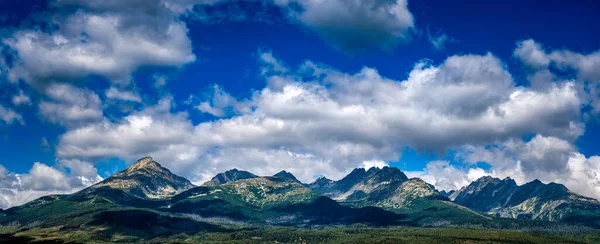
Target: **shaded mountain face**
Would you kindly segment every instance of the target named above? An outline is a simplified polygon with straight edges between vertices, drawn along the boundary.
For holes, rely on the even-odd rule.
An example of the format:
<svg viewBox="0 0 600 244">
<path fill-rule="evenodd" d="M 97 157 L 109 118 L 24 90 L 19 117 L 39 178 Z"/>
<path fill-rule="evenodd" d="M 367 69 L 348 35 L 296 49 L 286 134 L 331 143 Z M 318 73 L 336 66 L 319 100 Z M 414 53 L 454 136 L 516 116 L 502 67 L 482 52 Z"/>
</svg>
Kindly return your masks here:
<svg viewBox="0 0 600 244">
<path fill-rule="evenodd" d="M 478 211 L 502 217 L 525 219 L 535 219 L 555 221 L 560 220 L 580 211 L 594 211 L 600 209 L 600 204 L 597 200 L 576 194 L 568 190 L 564 185 L 553 183 L 545 184 L 538 180 L 519 186 L 511 178 L 500 179 L 487 176 L 475 181 L 452 194 L 450 197 L 454 202 Z"/>
<path fill-rule="evenodd" d="M 446 197 L 450 198 L 450 196 L 454 194 L 456 191 L 457 190 L 453 190 L 445 191 L 447 190 L 442 190 L 441 192 L 440 190 L 440 195 Z"/>
<path fill-rule="evenodd" d="M 473 182 L 469 185 L 455 192 L 449 196 L 450 199 L 460 204 L 481 212 L 488 212 L 493 209 L 497 209 L 503 206 L 512 195 L 512 194 L 518 187 L 515 181 L 509 178 L 503 180 L 496 178 L 485 176 Z"/>
<path fill-rule="evenodd" d="M 257 176 L 247 171 L 233 169 L 222 173 L 220 173 L 215 176 L 209 181 L 204 183 L 203 186 L 215 186 L 239 180 L 255 178 L 259 176 Z"/>
<path fill-rule="evenodd" d="M 329 191 L 333 186 L 335 183 L 336 182 L 325 177 L 320 177 L 312 183 L 306 185 L 309 187 L 309 188 L 317 192 L 321 193 Z"/>
<path fill-rule="evenodd" d="M 275 177 L 292 181 L 300 183 L 300 181 L 292 174 L 284 170 L 281 171 L 273 175 L 273 177 Z"/>
<path fill-rule="evenodd" d="M 350 174 L 338 181 L 332 181 L 325 178 L 320 178 L 314 182 L 308 185 L 308 187 L 318 192 L 335 200 L 354 204 L 360 206 L 376 206 L 390 208 L 401 208 L 409 204 L 415 199 L 440 197 L 434 187 L 419 179 L 410 179 L 398 169 L 393 167 L 384 167 L 380 169 L 374 167 L 368 170 L 361 168 L 354 169 Z"/>
<path fill-rule="evenodd" d="M 82 195 L 86 195 L 108 191 L 118 194 L 115 190 L 123 192 L 128 195 L 143 199 L 158 199 L 172 196 L 194 186 L 189 180 L 171 173 L 168 169 L 164 168 L 150 157 L 146 157 L 141 159 L 126 169 L 90 187 L 83 190 L 77 194 Z"/>
</svg>

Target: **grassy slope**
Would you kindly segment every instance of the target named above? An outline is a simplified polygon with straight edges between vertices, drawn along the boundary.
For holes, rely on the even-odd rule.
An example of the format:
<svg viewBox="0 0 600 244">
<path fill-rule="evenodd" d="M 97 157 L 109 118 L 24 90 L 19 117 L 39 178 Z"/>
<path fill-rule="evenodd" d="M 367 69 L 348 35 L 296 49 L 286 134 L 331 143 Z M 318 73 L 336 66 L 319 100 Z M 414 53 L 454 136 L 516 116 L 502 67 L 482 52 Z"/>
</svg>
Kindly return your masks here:
<svg viewBox="0 0 600 244">
<path fill-rule="evenodd" d="M 290 228 L 272 228 L 249 230 L 242 230 L 234 232 L 218 231 L 189 234 L 182 233 L 166 237 L 158 237 L 141 240 L 150 243 L 179 243 L 183 242 L 194 243 L 272 243 L 276 241 L 280 243 L 320 243 L 324 242 L 331 243 L 540 243 L 544 244 L 563 243 L 600 243 L 600 232 L 589 232 L 577 235 L 567 234 L 549 234 L 543 235 L 530 232 L 507 230 L 468 229 L 454 228 L 432 228 L 398 227 L 396 228 L 337 228 L 318 230 L 314 230 Z M 74 243 L 89 243 L 127 242 L 140 241 L 135 235 L 119 233 L 100 233 L 101 229 L 66 231 L 55 228 L 35 228 L 18 233 L 14 238 L 21 238 L 18 240 L 54 241 L 58 242 L 63 241 Z M 0 242 L 7 240 L 0 236 Z"/>
</svg>

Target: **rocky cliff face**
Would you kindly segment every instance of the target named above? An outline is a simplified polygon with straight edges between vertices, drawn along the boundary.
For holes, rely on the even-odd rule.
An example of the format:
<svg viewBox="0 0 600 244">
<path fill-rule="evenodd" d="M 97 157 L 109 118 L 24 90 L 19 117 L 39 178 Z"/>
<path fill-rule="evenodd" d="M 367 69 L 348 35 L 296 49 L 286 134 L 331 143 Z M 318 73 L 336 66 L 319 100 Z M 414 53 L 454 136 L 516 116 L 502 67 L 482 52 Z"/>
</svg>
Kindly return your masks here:
<svg viewBox="0 0 600 244">
<path fill-rule="evenodd" d="M 600 209 L 600 203 L 595 199 L 585 197 L 574 193 L 568 190 L 564 185 L 553 183 L 545 184 L 538 180 L 519 186 L 511 178 L 500 179 L 487 176 L 481 178 L 451 195 L 450 199 L 459 204 L 481 212 L 503 217 L 525 219 L 536 219 L 553 221 L 562 219 L 575 211 Z"/>
<path fill-rule="evenodd" d="M 456 190 L 451 190 L 447 191 L 444 190 L 440 191 L 440 195 L 445 197 L 449 197 L 448 198 L 456 192 Z"/>
<path fill-rule="evenodd" d="M 214 186 L 224 184 L 235 181 L 239 180 L 255 178 L 259 176 L 257 176 L 247 171 L 233 169 L 222 173 L 220 173 L 215 176 L 209 181 L 204 183 L 203 186 Z"/>
<path fill-rule="evenodd" d="M 112 189 L 120 190 L 126 193 L 142 199 L 152 199 L 168 197 L 172 196 L 178 193 L 193 187 L 193 185 L 189 180 L 171 173 L 168 169 L 164 168 L 150 157 L 146 157 L 141 159 L 126 169 L 82 191 L 81 194 L 92 194 L 99 189 Z"/>
<path fill-rule="evenodd" d="M 439 194 L 432 186 L 419 179 L 410 179 L 398 169 L 393 167 L 384 167 L 382 168 L 372 168 L 368 170 L 361 168 L 356 169 L 339 181 L 334 181 L 324 178 L 320 178 L 316 181 L 308 185 L 308 187 L 326 196 L 338 201 L 351 203 L 362 206 L 376 206 L 394 208 L 400 208 L 410 204 L 413 200 L 430 197 L 438 196 Z"/>
<path fill-rule="evenodd" d="M 496 209 L 504 205 L 518 187 L 515 181 L 509 178 L 503 179 L 494 178 L 489 176 L 485 176 L 473 182 L 469 185 L 455 192 L 448 197 L 459 204 L 464 203 L 463 205 L 475 210 L 482 212 L 488 212 L 493 209 Z"/>
</svg>

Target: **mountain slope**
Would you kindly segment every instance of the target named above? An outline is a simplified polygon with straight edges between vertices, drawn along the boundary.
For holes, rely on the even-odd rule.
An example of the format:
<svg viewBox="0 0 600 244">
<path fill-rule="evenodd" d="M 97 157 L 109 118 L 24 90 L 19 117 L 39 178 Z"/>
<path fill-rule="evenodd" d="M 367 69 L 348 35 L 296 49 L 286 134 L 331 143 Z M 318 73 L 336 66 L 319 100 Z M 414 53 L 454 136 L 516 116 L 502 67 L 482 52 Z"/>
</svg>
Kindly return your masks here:
<svg viewBox="0 0 600 244">
<path fill-rule="evenodd" d="M 259 176 L 257 176 L 247 171 L 233 169 L 222 173 L 220 173 L 213 177 L 211 180 L 204 183 L 203 186 L 214 186 L 224 184 L 235 181 L 239 180 L 255 178 Z"/>
<path fill-rule="evenodd" d="M 284 170 L 281 171 L 273 175 L 273 177 L 275 177 L 292 181 L 299 183 L 301 183 L 294 175 Z"/>
<path fill-rule="evenodd" d="M 263 222 L 271 217 L 269 211 L 274 208 L 286 206 L 301 203 L 310 203 L 320 196 L 319 194 L 294 181 L 289 180 L 276 177 L 255 177 L 257 178 L 244 179 L 230 182 L 225 184 L 214 186 L 206 186 L 194 187 L 175 196 L 170 200 L 168 208 L 163 210 L 176 213 L 197 214 L 206 217 L 225 217 L 240 220 L 259 222 Z"/>
<path fill-rule="evenodd" d="M 194 186 L 186 179 L 171 173 L 168 169 L 164 168 L 150 157 L 144 157 L 126 169 L 92 186 L 70 195 L 52 195 L 39 198 L 26 204 L 8 209 L 4 211 L 6 215 L 1 221 L 17 221 L 24 224 L 40 222 L 44 225 L 49 226 L 57 225 L 78 226 L 95 222 L 101 213 L 108 211 L 119 211 L 134 208 L 152 208 L 163 205 L 166 200 L 178 193 Z M 148 215 L 157 215 L 156 220 L 160 214 L 152 211 Z"/>
<path fill-rule="evenodd" d="M 143 199 L 157 199 L 172 196 L 194 186 L 189 180 L 171 173 L 168 169 L 163 167 L 150 157 L 146 157 L 141 159 L 126 169 L 84 190 L 77 194 L 84 195 L 88 195 L 109 189 L 114 192 L 114 190 L 120 190 L 127 194 Z"/>
<path fill-rule="evenodd" d="M 564 185 L 553 183 L 545 184 L 537 180 L 518 186 L 515 181 L 509 178 L 501 179 L 485 176 L 475 181 L 451 195 L 450 197 L 454 202 L 478 211 L 502 217 L 525 219 L 548 220 L 552 221 L 561 220 L 578 211 L 590 211 L 600 209 L 600 203 L 598 200 L 582 196 L 569 191 Z"/>
<path fill-rule="evenodd" d="M 435 198 L 440 196 L 436 189 L 432 186 L 419 179 L 410 179 L 398 169 L 393 167 L 384 167 L 380 169 L 374 167 L 367 170 L 360 168 L 355 169 L 345 177 L 338 181 L 332 181 L 323 177 L 306 186 L 324 195 L 341 202 L 350 203 L 357 206 L 375 206 L 389 208 L 401 208 L 406 206 L 414 200 L 422 198 Z"/>
</svg>

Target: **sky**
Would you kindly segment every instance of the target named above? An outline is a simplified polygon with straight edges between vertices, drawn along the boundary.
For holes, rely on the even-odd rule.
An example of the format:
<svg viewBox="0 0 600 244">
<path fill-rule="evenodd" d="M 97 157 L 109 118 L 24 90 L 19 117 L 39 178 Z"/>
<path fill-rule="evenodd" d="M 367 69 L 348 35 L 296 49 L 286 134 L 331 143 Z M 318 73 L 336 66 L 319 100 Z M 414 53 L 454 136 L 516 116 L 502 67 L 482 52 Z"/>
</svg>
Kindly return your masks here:
<svg viewBox="0 0 600 244">
<path fill-rule="evenodd" d="M 600 199 L 600 70 L 599 5 L 593 1 L 533 1 L 273 0 L 97 0 L 2 0 L 0 6 L 0 209 L 17 205 L 44 195 L 75 192 L 123 169 L 147 155 L 177 174 L 199 185 L 221 171 L 236 168 L 267 176 L 286 169 L 305 183 L 322 176 L 338 180 L 356 167 L 398 167 L 411 177 L 420 177 L 440 190 L 458 189 L 483 176 L 510 177 L 522 184 L 535 179 L 563 184 L 576 193 Z"/>
</svg>

